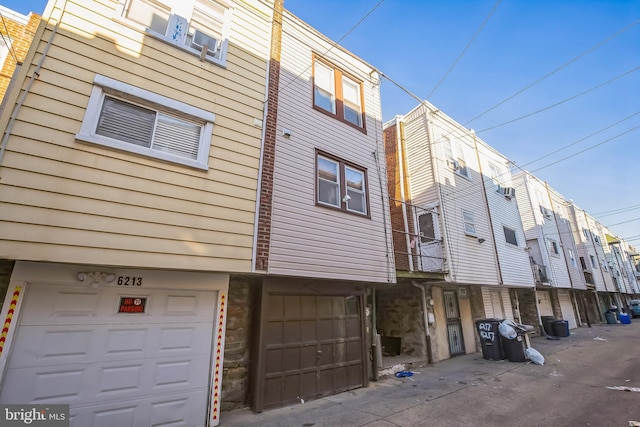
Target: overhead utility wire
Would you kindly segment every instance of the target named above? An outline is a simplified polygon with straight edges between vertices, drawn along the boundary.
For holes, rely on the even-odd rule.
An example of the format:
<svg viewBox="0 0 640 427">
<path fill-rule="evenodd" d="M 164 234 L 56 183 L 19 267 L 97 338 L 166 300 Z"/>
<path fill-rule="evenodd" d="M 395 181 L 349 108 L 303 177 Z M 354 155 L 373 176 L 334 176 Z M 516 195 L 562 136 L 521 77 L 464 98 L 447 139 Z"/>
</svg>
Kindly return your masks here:
<svg viewBox="0 0 640 427">
<path fill-rule="evenodd" d="M 485 26 L 490 18 L 498 7 L 502 0 L 498 0 L 471 39 L 444 75 L 439 81 L 429 94 L 427 95 L 426 99 L 430 99 L 433 94 L 441 85 L 464 55 L 473 42 Z"/>
<path fill-rule="evenodd" d="M 615 136 L 585 149 L 566 157 L 545 166 L 535 169 L 530 172 L 538 171 L 554 165 L 563 161 L 574 157 L 585 152 L 604 144 L 609 142 L 617 138 L 633 131 L 640 128 L 640 125 L 639 125 Z"/>
<path fill-rule="evenodd" d="M 582 92 L 551 105 L 514 119 L 481 130 L 476 132 L 477 133 L 485 132 L 523 119 L 547 110 L 572 100 L 602 87 L 638 70 L 640 67 L 635 67 L 605 82 L 595 86 Z"/>
<path fill-rule="evenodd" d="M 331 44 L 332 45 L 320 56 L 324 57 L 328 53 L 334 48 L 360 25 L 386 0 L 381 0 L 367 13 L 339 39 Z M 313 66 L 313 62 L 303 70 L 288 83 L 282 88 L 278 89 L 278 93 L 279 93 L 291 85 L 295 81 L 299 78 Z"/>
<path fill-rule="evenodd" d="M 631 205 L 633 206 L 629 206 L 606 211 L 604 211 L 593 214 L 595 216 L 603 216 L 616 213 L 623 211 L 632 210 L 640 208 L 640 205 Z"/>
<path fill-rule="evenodd" d="M 20 61 L 18 60 L 17 55 L 14 49 L 13 44 L 13 43 L 9 34 L 9 30 L 8 30 L 4 15 L 0 12 L 0 18 L 2 19 L 3 25 L 6 33 L 6 37 L 9 39 L 8 43 L 5 38 L 5 34 L 0 33 L 0 38 L 1 36 L 5 44 L 9 49 L 10 52 L 16 63 L 18 65 Z"/>
<path fill-rule="evenodd" d="M 529 89 L 554 74 L 565 68 L 574 62 L 592 52 L 621 34 L 638 24 L 640 20 L 636 20 L 636 21 L 593 46 L 559 67 L 523 88 L 476 116 L 464 123 L 465 126 L 488 113 Z"/>
<path fill-rule="evenodd" d="M 610 125 L 606 127 L 602 128 L 595 132 L 585 137 L 574 142 L 564 146 L 558 149 L 543 156 L 528 162 L 519 167 L 524 167 L 531 164 L 551 156 L 570 147 L 588 139 L 600 133 L 617 125 L 618 124 L 623 122 L 631 118 L 640 113 L 639 111 L 633 114 Z"/>
</svg>

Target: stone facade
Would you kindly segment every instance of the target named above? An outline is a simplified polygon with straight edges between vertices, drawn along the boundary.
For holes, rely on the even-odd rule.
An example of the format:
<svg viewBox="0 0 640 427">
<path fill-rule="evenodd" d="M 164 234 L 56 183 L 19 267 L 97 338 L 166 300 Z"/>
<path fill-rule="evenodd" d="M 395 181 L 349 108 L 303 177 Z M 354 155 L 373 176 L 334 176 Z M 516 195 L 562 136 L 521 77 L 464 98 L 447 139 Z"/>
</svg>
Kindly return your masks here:
<svg viewBox="0 0 640 427">
<path fill-rule="evenodd" d="M 377 329 L 379 334 L 384 337 L 395 337 L 401 339 L 401 354 L 423 358 L 426 358 L 426 348 L 424 323 L 422 311 L 420 290 L 408 284 L 397 284 L 391 288 L 377 293 Z"/>
<path fill-rule="evenodd" d="M 230 280 L 228 296 L 229 303 L 228 307 L 223 372 L 221 410 L 226 411 L 246 407 L 249 401 L 250 377 L 250 368 L 251 334 L 255 301 L 256 284 L 247 279 L 232 276 Z"/>
</svg>

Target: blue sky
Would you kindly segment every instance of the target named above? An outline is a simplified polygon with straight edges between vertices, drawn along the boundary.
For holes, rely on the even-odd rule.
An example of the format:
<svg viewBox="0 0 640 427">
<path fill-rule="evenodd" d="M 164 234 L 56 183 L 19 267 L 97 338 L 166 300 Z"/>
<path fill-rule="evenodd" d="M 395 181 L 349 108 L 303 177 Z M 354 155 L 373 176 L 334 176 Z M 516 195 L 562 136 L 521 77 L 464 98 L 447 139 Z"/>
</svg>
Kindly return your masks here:
<svg viewBox="0 0 640 427">
<path fill-rule="evenodd" d="M 640 207 L 640 1 L 538 0 L 473 1 L 449 0 L 284 0 L 286 8 L 336 42 L 353 29 L 340 44 L 422 99 L 427 99 L 452 118 L 477 132 L 480 137 L 522 167 L 530 171 L 625 238 L 640 237 L 640 208 L 609 215 L 597 215 L 629 207 Z M 415 99 L 388 80 L 383 80 L 381 91 L 385 121 L 407 112 L 416 105 Z M 21 13 L 43 12 L 46 2 L 42 0 L 0 0 L 0 4 Z M 564 65 L 561 69 L 494 109 L 489 109 Z M 533 163 L 528 163 L 571 144 L 567 149 Z M 374 8 L 373 12 L 357 27 L 352 28 Z M 640 238 L 629 241 L 640 247 Z"/>
</svg>

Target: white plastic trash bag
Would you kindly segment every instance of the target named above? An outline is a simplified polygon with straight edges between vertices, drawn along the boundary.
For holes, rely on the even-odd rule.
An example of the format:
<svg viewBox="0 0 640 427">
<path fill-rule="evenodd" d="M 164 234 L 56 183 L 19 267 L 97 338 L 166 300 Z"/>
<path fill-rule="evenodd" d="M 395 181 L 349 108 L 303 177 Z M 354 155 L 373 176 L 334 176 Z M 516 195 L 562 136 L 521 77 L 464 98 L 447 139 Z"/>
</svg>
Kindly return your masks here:
<svg viewBox="0 0 640 427">
<path fill-rule="evenodd" d="M 525 356 L 535 364 L 540 365 L 544 365 L 544 356 L 536 350 L 533 348 L 527 348 L 525 351 Z"/>
<path fill-rule="evenodd" d="M 510 340 L 515 339 L 517 336 L 517 332 L 515 328 L 515 324 L 512 320 L 508 319 L 506 319 L 500 323 L 498 329 L 499 329 L 499 333 L 504 337 Z"/>
</svg>

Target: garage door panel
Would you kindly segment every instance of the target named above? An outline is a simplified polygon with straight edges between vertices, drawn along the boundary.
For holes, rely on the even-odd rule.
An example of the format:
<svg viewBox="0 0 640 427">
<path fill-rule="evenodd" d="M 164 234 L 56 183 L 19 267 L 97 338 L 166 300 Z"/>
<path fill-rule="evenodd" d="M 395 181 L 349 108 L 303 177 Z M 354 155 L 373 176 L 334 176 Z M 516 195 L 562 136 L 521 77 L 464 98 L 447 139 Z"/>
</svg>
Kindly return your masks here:
<svg viewBox="0 0 640 427">
<path fill-rule="evenodd" d="M 148 313 L 153 313 L 156 319 L 163 317 L 166 323 L 168 317 L 172 323 L 206 321 L 211 321 L 211 315 L 214 311 L 216 302 L 213 293 L 202 291 L 174 291 L 168 290 L 107 288 L 95 290 L 78 290 L 73 286 L 56 286 L 32 285 L 28 293 L 36 296 L 32 299 L 27 295 L 21 320 L 21 324 L 64 324 L 81 322 L 86 325 L 105 323 L 105 319 L 109 319 L 109 323 L 153 322 Z M 138 296 L 147 298 L 146 314 L 117 313 L 120 301 L 122 296 Z"/>
<path fill-rule="evenodd" d="M 20 314 L 20 321 L 11 346 L 0 399 L 0 403 L 69 404 L 74 426 L 99 426 L 204 425 L 208 398 L 214 316 L 217 292 L 156 289 L 135 289 L 103 288 L 84 290 L 73 286 L 30 284 Z M 121 296 L 143 296 L 147 298 L 146 312 L 138 314 L 117 314 Z"/>
<path fill-rule="evenodd" d="M 78 407 L 70 409 L 71 425 L 101 427 L 127 426 L 138 427 L 163 426 L 182 426 L 187 425 L 196 426 L 205 424 L 205 413 L 201 408 L 206 407 L 206 399 L 202 393 L 192 392 L 178 395 L 143 399 L 134 399 L 128 402 L 110 403 L 87 407 Z"/>
<path fill-rule="evenodd" d="M 114 363 L 65 365 L 34 368 L 11 369 L 7 371 L 0 401 L 4 403 L 63 403 L 92 402 L 96 403 L 113 400 L 121 400 L 141 394 L 156 395 L 181 392 L 195 388 L 206 388 L 208 384 L 209 358 L 207 354 L 188 359 L 178 358 L 159 360 L 143 360 L 126 363 L 118 362 Z"/>
<path fill-rule="evenodd" d="M 99 361 L 132 360 L 143 358 L 171 357 L 189 354 L 209 354 L 212 340 L 210 324 L 194 324 L 177 327 L 157 325 L 153 328 L 145 327 L 111 327 L 107 325 L 86 326 L 64 325 L 45 326 L 41 325 L 21 326 L 14 346 L 20 350 L 20 356 L 12 359 L 12 368 L 84 363 L 91 363 Z"/>
</svg>

